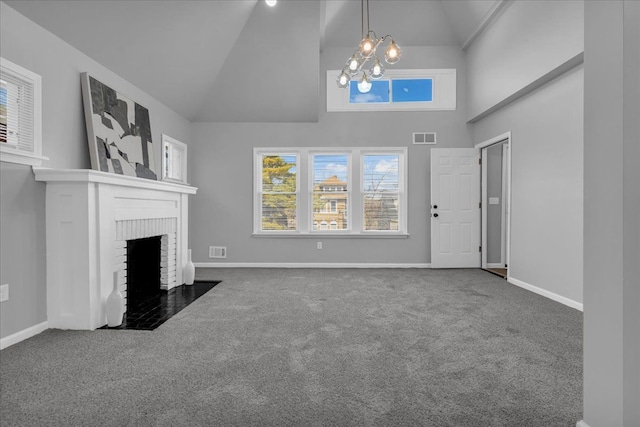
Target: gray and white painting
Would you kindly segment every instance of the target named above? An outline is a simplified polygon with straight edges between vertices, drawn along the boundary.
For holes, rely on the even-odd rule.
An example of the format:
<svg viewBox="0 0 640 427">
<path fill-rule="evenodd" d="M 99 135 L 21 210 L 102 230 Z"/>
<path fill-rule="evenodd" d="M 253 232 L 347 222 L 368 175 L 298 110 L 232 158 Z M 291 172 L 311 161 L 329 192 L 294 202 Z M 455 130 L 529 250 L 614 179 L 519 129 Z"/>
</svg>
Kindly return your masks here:
<svg viewBox="0 0 640 427">
<path fill-rule="evenodd" d="M 101 171 L 156 180 L 157 176 L 155 170 L 154 158 L 149 113 L 147 109 L 131 100 L 87 74 L 83 73 L 82 80 L 85 114 L 86 119 L 92 168 Z"/>
</svg>

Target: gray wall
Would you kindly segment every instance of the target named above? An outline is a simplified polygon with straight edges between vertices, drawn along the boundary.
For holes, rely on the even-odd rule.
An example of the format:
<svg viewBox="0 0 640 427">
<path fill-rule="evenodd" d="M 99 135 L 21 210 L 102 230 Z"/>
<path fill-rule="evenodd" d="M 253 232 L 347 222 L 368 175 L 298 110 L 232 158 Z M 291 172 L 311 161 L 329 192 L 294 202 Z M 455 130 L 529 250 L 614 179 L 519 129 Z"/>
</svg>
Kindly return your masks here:
<svg viewBox="0 0 640 427">
<path fill-rule="evenodd" d="M 640 425 L 640 264 L 640 120 L 640 3 L 636 1 L 613 2 L 587 1 L 585 9 L 585 204 L 584 237 L 585 241 L 584 268 L 584 421 L 591 427 L 615 427 Z"/>
<path fill-rule="evenodd" d="M 15 11 L 4 3 L 0 3 L 0 52 L 3 57 L 42 76 L 43 96 L 43 155 L 51 159 L 43 163 L 43 167 L 62 168 L 90 168 L 79 73 L 86 71 L 125 94 L 149 109 L 154 141 L 159 143 L 162 132 L 188 143 L 190 138 L 190 123 L 169 109 L 96 62 Z M 1 228 L 0 251 L 0 282 L 10 284 L 10 299 L 0 305 L 0 339 L 46 321 L 46 274 L 44 216 L 45 212 L 45 184 L 35 181 L 30 167 L 1 162 L 0 167 L 1 202 L 0 207 Z M 156 165 L 159 173 L 160 151 L 156 150 Z"/>
<path fill-rule="evenodd" d="M 429 196 L 429 180 L 430 146 L 412 146 L 411 138 L 414 131 L 435 131 L 438 135 L 438 147 L 470 147 L 471 142 L 467 128 L 464 123 L 466 99 L 464 94 L 466 77 L 463 54 L 456 47 L 439 47 L 427 48 L 405 47 L 402 61 L 394 68 L 456 68 L 458 73 L 457 111 L 423 112 L 327 113 L 323 102 L 318 123 L 197 123 L 193 125 L 192 164 L 192 184 L 199 187 L 198 195 L 192 199 L 190 240 L 193 251 L 194 262 L 350 263 L 430 263 Z M 409 147 L 408 181 L 409 239 L 302 238 L 280 238 L 252 237 L 253 147 L 323 147 L 376 146 Z M 321 56 L 321 78 L 320 93 L 325 94 L 326 69 L 339 69 L 353 51 L 351 47 L 342 49 L 326 49 Z M 228 246 L 227 260 L 212 260 L 207 257 L 209 245 Z M 315 243 L 321 239 L 325 248 L 317 251 Z"/>
<path fill-rule="evenodd" d="M 520 281 L 582 304 L 583 230 L 583 72 L 580 66 L 558 78 L 534 92 L 475 124 L 474 129 L 474 138 L 477 143 L 508 131 L 512 131 L 511 212 L 511 238 L 509 276 Z"/>
<path fill-rule="evenodd" d="M 512 131 L 511 238 L 509 273 L 511 278 L 578 304 L 582 304 L 583 250 L 582 224 L 583 220 L 583 71 L 580 65 L 472 125 L 474 143 L 485 141 L 508 131 Z M 468 49 L 469 101 L 473 114 L 490 110 L 507 96 L 518 92 L 580 53 L 583 37 L 583 6 L 581 2 L 513 2 L 494 26 L 489 26 Z M 564 26 L 554 17 L 556 13 L 566 18 Z M 519 48 L 512 47 L 509 55 L 504 57 L 505 49 L 513 44 Z M 529 65 L 537 71 L 532 75 Z M 539 60 L 534 67 L 530 63 Z"/>
<path fill-rule="evenodd" d="M 499 19 L 478 37 L 467 50 L 467 57 L 469 73 L 468 118 L 473 118 L 514 94 L 571 58 L 584 50 L 583 32 L 584 20 L 583 1 L 567 0 L 555 0 L 553 1 L 514 1 L 509 3 Z"/>
</svg>

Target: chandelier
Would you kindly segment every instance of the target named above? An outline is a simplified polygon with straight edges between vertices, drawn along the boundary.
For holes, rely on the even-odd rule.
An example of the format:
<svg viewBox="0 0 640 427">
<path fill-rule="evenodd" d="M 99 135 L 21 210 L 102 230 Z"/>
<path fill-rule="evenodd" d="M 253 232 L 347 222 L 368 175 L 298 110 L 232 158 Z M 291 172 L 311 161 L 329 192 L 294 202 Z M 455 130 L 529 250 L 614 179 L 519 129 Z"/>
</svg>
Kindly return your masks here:
<svg viewBox="0 0 640 427">
<path fill-rule="evenodd" d="M 389 64 L 394 64 L 399 61 L 401 54 L 400 49 L 393 39 L 392 35 L 386 35 L 382 37 L 378 38 L 375 32 L 369 29 L 369 0 L 361 0 L 361 29 L 363 38 L 358 47 L 349 59 L 336 80 L 338 87 L 342 88 L 346 88 L 352 79 L 358 79 L 358 88 L 360 92 L 365 93 L 371 89 L 371 79 L 381 79 L 384 75 L 384 68 L 376 53 L 377 49 L 389 38 L 390 42 L 385 52 L 385 61 Z M 366 66 L 369 61 L 373 62 L 368 72 Z M 364 30 L 365 24 L 366 17 L 366 34 Z"/>
</svg>

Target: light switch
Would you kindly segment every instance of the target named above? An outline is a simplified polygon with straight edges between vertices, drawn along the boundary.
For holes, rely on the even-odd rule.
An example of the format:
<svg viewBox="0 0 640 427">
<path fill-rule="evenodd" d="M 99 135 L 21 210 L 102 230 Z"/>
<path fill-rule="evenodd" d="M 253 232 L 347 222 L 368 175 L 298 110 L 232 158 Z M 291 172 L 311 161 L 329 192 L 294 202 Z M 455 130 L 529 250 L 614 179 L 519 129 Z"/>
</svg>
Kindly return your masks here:
<svg viewBox="0 0 640 427">
<path fill-rule="evenodd" d="M 499 205 L 500 203 L 499 197 L 490 197 L 489 200 L 489 204 L 492 205 Z"/>
</svg>

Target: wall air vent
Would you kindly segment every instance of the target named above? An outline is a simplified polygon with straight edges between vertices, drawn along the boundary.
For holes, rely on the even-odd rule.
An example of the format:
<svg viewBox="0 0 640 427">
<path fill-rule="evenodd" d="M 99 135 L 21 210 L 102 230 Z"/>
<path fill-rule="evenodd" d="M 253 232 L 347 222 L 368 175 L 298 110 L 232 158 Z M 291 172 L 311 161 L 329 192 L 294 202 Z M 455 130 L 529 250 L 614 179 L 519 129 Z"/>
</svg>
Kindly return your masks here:
<svg viewBox="0 0 640 427">
<path fill-rule="evenodd" d="M 424 145 L 436 145 L 436 132 L 413 132 L 413 144 Z"/>
<path fill-rule="evenodd" d="M 209 258 L 226 258 L 227 256 L 227 247 L 222 247 L 210 246 L 209 249 Z"/>
</svg>

